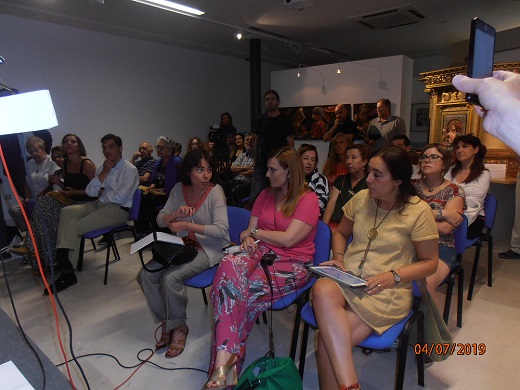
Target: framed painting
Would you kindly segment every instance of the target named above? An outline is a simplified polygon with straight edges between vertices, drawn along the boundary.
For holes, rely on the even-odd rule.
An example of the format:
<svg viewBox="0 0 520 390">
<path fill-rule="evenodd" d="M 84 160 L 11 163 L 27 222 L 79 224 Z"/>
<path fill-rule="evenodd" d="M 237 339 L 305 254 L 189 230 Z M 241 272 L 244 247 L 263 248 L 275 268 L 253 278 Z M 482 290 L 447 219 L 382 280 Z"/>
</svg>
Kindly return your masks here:
<svg viewBox="0 0 520 390">
<path fill-rule="evenodd" d="M 423 104 L 412 104 L 412 108 L 410 128 L 410 132 L 428 132 L 429 130 L 430 119 L 429 118 L 429 106 L 428 102 Z"/>
<path fill-rule="evenodd" d="M 452 144 L 454 138 L 460 135 L 466 134 L 466 130 L 468 113 L 466 112 L 448 113 L 443 111 L 442 116 L 442 132 L 441 143 L 448 146 Z"/>
<path fill-rule="evenodd" d="M 359 104 L 354 104 L 353 115 L 353 121 L 356 123 L 358 131 L 361 137 L 364 137 L 365 135 L 371 120 L 377 117 L 377 111 L 376 109 L 377 103 L 363 103 Z"/>
</svg>

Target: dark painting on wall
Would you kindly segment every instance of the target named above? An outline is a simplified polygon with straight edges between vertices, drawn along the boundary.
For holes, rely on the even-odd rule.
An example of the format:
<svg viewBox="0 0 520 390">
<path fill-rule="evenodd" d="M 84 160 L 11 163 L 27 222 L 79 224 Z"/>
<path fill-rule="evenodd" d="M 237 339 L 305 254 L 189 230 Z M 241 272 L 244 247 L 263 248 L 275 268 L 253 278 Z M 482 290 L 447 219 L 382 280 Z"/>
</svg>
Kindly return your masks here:
<svg viewBox="0 0 520 390">
<path fill-rule="evenodd" d="M 333 126 L 335 119 L 335 112 L 334 112 L 336 105 L 324 105 L 322 106 L 316 106 L 294 107 L 281 108 L 282 113 L 289 116 L 291 119 L 294 127 L 295 139 L 319 140 L 323 138 L 323 135 Z M 351 112 L 351 104 L 345 104 L 350 114 Z"/>
<path fill-rule="evenodd" d="M 358 131 L 360 136 L 364 137 L 368 128 L 369 124 L 371 120 L 377 117 L 377 112 L 376 107 L 377 103 L 364 103 L 360 104 L 354 104 L 353 119 L 357 126 Z"/>
</svg>

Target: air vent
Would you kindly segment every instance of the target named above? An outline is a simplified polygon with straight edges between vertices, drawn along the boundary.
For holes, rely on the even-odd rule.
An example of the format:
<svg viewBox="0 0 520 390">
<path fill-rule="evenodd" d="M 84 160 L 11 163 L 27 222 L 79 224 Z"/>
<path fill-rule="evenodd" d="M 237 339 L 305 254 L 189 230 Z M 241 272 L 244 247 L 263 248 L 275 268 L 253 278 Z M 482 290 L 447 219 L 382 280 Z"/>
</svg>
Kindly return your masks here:
<svg viewBox="0 0 520 390">
<path fill-rule="evenodd" d="M 375 30 L 389 29 L 417 23 L 427 17 L 411 5 L 401 7 L 382 11 L 363 15 L 354 16 L 349 18 L 365 26 Z"/>
</svg>

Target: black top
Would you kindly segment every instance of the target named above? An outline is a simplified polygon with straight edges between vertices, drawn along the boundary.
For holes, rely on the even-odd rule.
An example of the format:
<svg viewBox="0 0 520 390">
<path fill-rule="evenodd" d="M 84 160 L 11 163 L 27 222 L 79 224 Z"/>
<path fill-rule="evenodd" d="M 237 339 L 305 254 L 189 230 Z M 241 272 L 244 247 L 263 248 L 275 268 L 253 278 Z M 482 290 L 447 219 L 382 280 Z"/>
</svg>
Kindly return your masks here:
<svg viewBox="0 0 520 390">
<path fill-rule="evenodd" d="M 333 213 L 331 217 L 331 221 L 339 223 L 344 214 L 342 207 L 358 192 L 363 189 L 367 189 L 366 177 L 364 177 L 356 184 L 354 188 L 351 187 L 351 182 L 352 178 L 350 172 L 346 175 L 342 175 L 337 178 L 334 182 L 334 187 L 339 190 L 339 195 L 335 205 Z"/>
<path fill-rule="evenodd" d="M 66 158 L 64 161 L 64 173 L 65 171 L 64 180 L 64 185 L 69 188 L 79 190 L 84 190 L 91 180 L 83 173 L 83 165 L 85 161 L 92 161 L 89 159 L 85 159 L 81 162 L 80 169 L 80 173 L 71 173 L 67 171 L 67 164 L 68 160 Z M 77 201 L 85 201 L 97 199 L 86 195 L 74 195 L 70 198 Z"/>
<path fill-rule="evenodd" d="M 288 146 L 287 137 L 294 135 L 294 129 L 291 121 L 289 117 L 281 113 L 275 117 L 269 117 L 266 112 L 258 117 L 256 127 L 253 132 L 258 135 L 255 144 L 256 156 L 256 165 L 258 166 L 267 167 L 267 157 L 271 151 L 279 147 Z"/>
<path fill-rule="evenodd" d="M 359 140 L 363 139 L 359 135 L 356 123 L 352 120 L 348 117 L 345 122 L 342 124 L 338 125 L 338 126 L 335 130 L 332 136 L 333 139 L 338 133 L 351 134 L 354 136 L 353 140 Z"/>
</svg>

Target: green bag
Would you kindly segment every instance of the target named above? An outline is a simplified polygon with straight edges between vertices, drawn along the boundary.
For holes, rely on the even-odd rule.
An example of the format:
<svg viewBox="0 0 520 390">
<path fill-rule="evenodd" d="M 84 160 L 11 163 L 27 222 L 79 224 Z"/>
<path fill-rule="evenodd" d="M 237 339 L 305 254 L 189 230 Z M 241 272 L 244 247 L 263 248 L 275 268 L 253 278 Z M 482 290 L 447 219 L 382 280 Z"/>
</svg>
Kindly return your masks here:
<svg viewBox="0 0 520 390">
<path fill-rule="evenodd" d="M 298 371 L 293 361 L 290 357 L 263 357 L 256 360 L 249 365 L 242 374 L 237 384 L 233 390 L 303 390 L 302 381 Z"/>
</svg>

